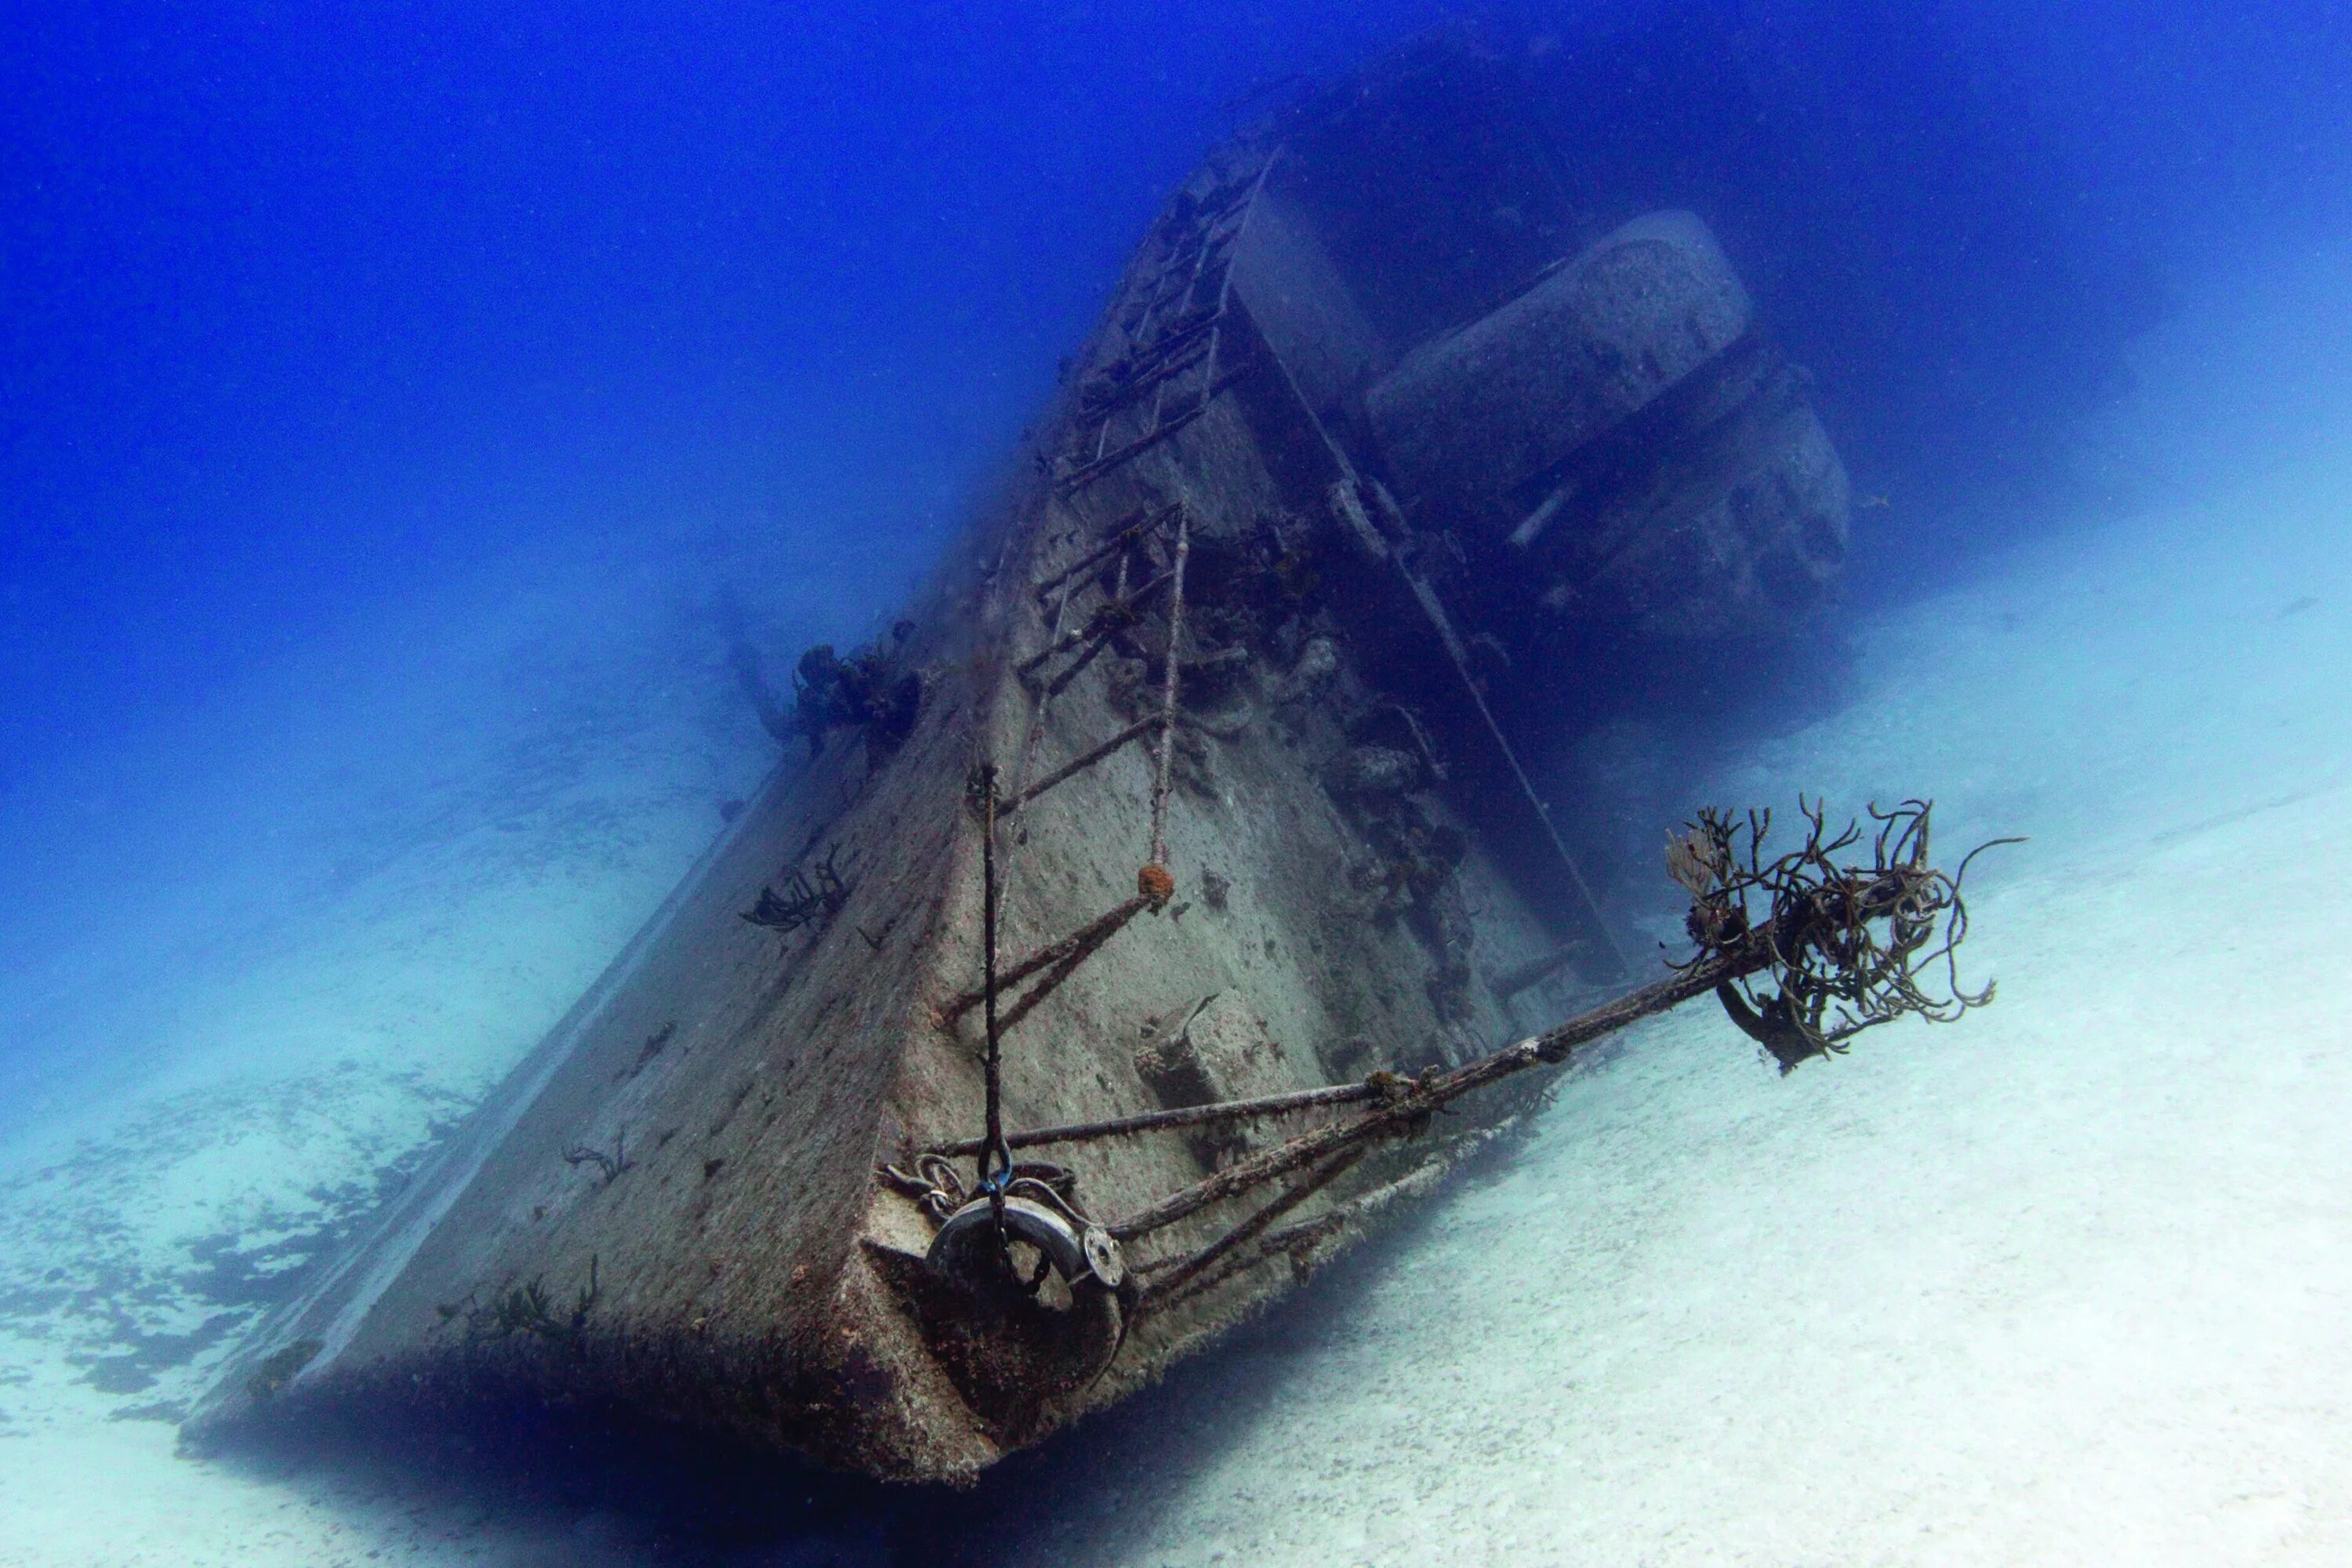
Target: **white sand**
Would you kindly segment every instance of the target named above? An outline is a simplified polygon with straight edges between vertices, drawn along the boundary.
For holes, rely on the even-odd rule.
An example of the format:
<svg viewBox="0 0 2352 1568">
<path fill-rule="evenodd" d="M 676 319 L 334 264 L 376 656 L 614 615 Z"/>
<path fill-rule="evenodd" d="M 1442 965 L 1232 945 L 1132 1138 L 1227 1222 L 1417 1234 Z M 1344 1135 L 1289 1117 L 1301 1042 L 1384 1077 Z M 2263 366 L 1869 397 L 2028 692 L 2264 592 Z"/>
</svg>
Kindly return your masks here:
<svg viewBox="0 0 2352 1568">
<path fill-rule="evenodd" d="M 2118 844 L 1982 897 L 1978 909 L 2004 992 L 1993 1012 L 1947 1032 L 1906 1028 L 1777 1083 L 1724 1024 L 1702 1016 L 1654 1028 L 1618 1062 L 1571 1082 L 1525 1156 L 1448 1205 L 1412 1246 L 1337 1280 L 1221 1365 L 1095 1440 L 1089 1473 L 1133 1477 L 1117 1531 L 1098 1515 L 1013 1559 L 1056 1563 L 2326 1563 L 2352 1557 L 2352 1032 L 2342 1016 L 2343 856 L 2314 856 L 2305 813 L 2248 817 L 2162 850 Z M 2255 896 L 2277 910 L 2319 914 L 2244 932 L 2214 917 Z"/>
<path fill-rule="evenodd" d="M 320 1475 L 283 1485 L 173 1457 L 173 1417 L 260 1310 L 268 1279 L 319 1254 L 579 995 L 712 837 L 721 800 L 747 793 L 776 755 L 732 693 L 708 612 L 655 583 L 550 581 L 538 572 L 474 584 L 472 597 L 415 610 L 398 654 L 316 655 L 238 697 L 258 718 L 208 755 L 163 744 L 154 802 L 87 854 L 96 885 L 137 876 L 122 929 L 60 929 L 55 1003 L 17 1014 L 60 1070 L 45 1091 L 59 1110 L 0 1145 L 0 1565 L 483 1560 L 544 1534 L 535 1521 L 512 1538 L 476 1503 L 419 1503 L 397 1484 Z M 102 1082 L 77 1082 L 77 1058 Z"/>
<path fill-rule="evenodd" d="M 1530 1142 L 1397 1243 L 1337 1268 L 1300 1303 L 1069 1446 L 1070 1477 L 1030 1505 L 1049 1520 L 1006 1556 L 1022 1564 L 2332 1563 L 2352 1561 L 2352 1031 L 2346 1011 L 2352 908 L 2352 461 L 2306 455 L 2199 502 L 2024 552 L 1978 586 L 1892 615 L 1867 633 L 1863 680 L 1847 711 L 1727 765 L 1715 794 L 1727 803 L 1936 793 L 1946 856 L 1985 834 L 2030 831 L 2035 841 L 1979 864 L 1969 971 L 2000 975 L 1998 1004 L 1950 1028 L 1898 1025 L 1783 1082 L 1706 1005 L 1647 1027 L 1608 1064 L 1572 1078 Z"/>
</svg>

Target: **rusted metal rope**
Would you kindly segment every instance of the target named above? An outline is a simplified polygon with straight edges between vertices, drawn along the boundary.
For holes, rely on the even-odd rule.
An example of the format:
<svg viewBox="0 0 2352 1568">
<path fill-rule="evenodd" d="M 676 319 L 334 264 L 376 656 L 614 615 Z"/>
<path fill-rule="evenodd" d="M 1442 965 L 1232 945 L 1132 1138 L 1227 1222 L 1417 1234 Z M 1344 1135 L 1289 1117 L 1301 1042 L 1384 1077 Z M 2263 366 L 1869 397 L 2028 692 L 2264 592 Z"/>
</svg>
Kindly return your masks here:
<svg viewBox="0 0 2352 1568">
<path fill-rule="evenodd" d="M 1160 727 L 1163 721 L 1161 716 L 1154 715 L 1133 724 L 1021 790 L 1003 808 L 1001 815 L 1009 816 L 1018 812 L 1036 798 Z"/>
<path fill-rule="evenodd" d="M 1363 1103 L 1394 1096 L 1412 1083 L 1393 1074 L 1381 1074 L 1367 1081 L 1142 1113 L 1124 1117 L 1007 1133 L 1007 1145 L 1015 1149 L 1094 1141 L 1097 1139 L 1227 1121 L 1276 1117 L 1335 1106 Z M 951 1158 L 976 1154 L 984 1146 L 979 1139 L 937 1146 L 929 1152 Z"/>
<path fill-rule="evenodd" d="M 1350 1226 L 1362 1223 L 1370 1215 L 1408 1195 L 1424 1192 L 1473 1154 L 1509 1131 L 1521 1120 L 1515 1115 L 1464 1134 L 1413 1166 L 1403 1174 L 1333 1205 L 1311 1217 L 1268 1229 L 1243 1247 L 1229 1251 L 1216 1266 L 1194 1278 L 1181 1291 L 1154 1291 L 1152 1307 L 1163 1310 L 1214 1289 L 1233 1278 L 1277 1257 L 1289 1256 L 1295 1267 L 1309 1258 L 1317 1248 Z M 1155 1265 L 1146 1263 L 1138 1272 L 1151 1271 Z"/>
<path fill-rule="evenodd" d="M 1101 371 L 1080 391 L 1081 407 L 1085 416 L 1107 416 L 1136 404 L 1144 394 L 1196 367 L 1205 355 L 1213 319 L 1204 318 L 1171 331 L 1146 349 L 1138 351 Z"/>
<path fill-rule="evenodd" d="M 1168 581 L 1170 574 L 1162 572 L 1129 595 L 1122 587 L 1118 594 L 1097 607 L 1084 626 L 1065 633 L 1015 668 L 1025 679 L 1055 656 L 1088 644 L 1100 644 L 1124 626 L 1132 624 L 1139 605 Z M 1055 692 L 1067 684 L 1066 675 L 1054 684 Z"/>
<path fill-rule="evenodd" d="M 1003 1131 L 1001 1074 L 1001 1027 L 998 1015 L 997 933 L 998 894 L 995 860 L 997 825 L 997 772 L 993 763 L 982 763 L 978 771 L 982 827 L 983 900 L 983 1003 L 986 1047 L 985 1065 L 984 1147 L 981 1156 L 982 1188 L 989 1194 L 998 1226 L 1002 1230 L 1003 1182 L 1012 1173 L 1013 1162 Z"/>
<path fill-rule="evenodd" d="M 1129 353 L 1126 380 L 1133 384 L 1105 390 L 1098 405 L 1082 408 L 1081 419 L 1097 411 L 1087 459 L 1066 469 L 1055 482 L 1066 499 L 1101 475 L 1134 459 L 1205 414 L 1218 395 L 1240 380 L 1248 369 L 1220 371 L 1223 330 L 1232 293 L 1232 257 L 1247 229 L 1274 161 L 1271 153 L 1249 181 L 1235 183 L 1234 199 L 1222 206 L 1188 215 L 1189 228 L 1162 240 L 1167 248 L 1158 271 L 1139 285 L 1147 296 L 1124 325 L 1136 345 Z M 1114 451 L 1108 447 L 1117 412 L 1134 404 L 1148 385 L 1154 396 L 1141 434 Z M 1181 373 L 1200 366 L 1200 384 L 1190 405 L 1168 414 L 1168 390 Z M 1151 355 L 1174 355 L 1171 338 L 1184 338 L 1187 347 L 1181 365 L 1162 365 L 1148 378 L 1136 371 Z M 1197 300 L 1213 265 L 1217 297 L 1209 304 Z M 1207 336 L 1206 351 L 1192 353 L 1189 343 L 1198 335 Z M 1180 310 L 1172 321 L 1162 314 L 1171 304 Z M 1097 376 L 1121 380 L 1112 366 Z"/>
<path fill-rule="evenodd" d="M 1137 896 L 1105 912 L 1076 931 L 1034 952 L 995 978 L 999 989 L 1016 986 L 1033 975 L 1072 958 L 1087 956 L 1141 911 L 1163 906 L 1168 897 L 1139 887 Z M 987 999 L 991 989 L 987 985 L 958 994 L 940 1007 L 942 1024 L 951 1024 Z"/>
<path fill-rule="evenodd" d="M 1246 372 L 1245 368 L 1219 374 L 1203 387 L 1196 402 L 1169 417 L 1157 427 L 1118 448 L 1107 452 L 1089 462 L 1066 473 L 1057 481 L 1060 494 L 1067 499 L 1102 475 L 1123 465 L 1177 434 L 1209 410 L 1216 396 L 1238 382 Z"/>
<path fill-rule="evenodd" d="M 1038 583 L 1034 589 L 1040 600 L 1076 578 L 1118 550 L 1139 542 L 1169 521 L 1176 509 L 1171 505 L 1154 510 L 1131 512 L 1114 526 L 1108 540 L 1076 561 Z"/>
<path fill-rule="evenodd" d="M 1143 1293 L 1141 1304 L 1146 1308 L 1165 1305 L 1181 1297 L 1185 1286 L 1233 1252 L 1255 1239 L 1277 1219 L 1290 1212 L 1354 1166 L 1368 1151 L 1360 1146 L 1345 1150 L 1288 1188 L 1226 1233 L 1182 1258 L 1143 1266 L 1139 1271 L 1156 1274 Z"/>
<path fill-rule="evenodd" d="M 1533 1068 L 1563 1062 L 1580 1047 L 1716 989 L 1717 985 L 1763 970 L 1771 963 L 1768 946 L 1752 942 L 1722 952 L 1534 1036 L 1452 1070 L 1426 1074 L 1403 1093 L 1353 1118 L 1313 1130 L 1237 1163 L 1107 1226 L 1121 1241 L 1164 1228 L 1211 1205 L 1351 1147 L 1411 1131 L 1454 1099 Z"/>
<path fill-rule="evenodd" d="M 1726 813 L 1704 812 L 1686 836 L 1669 841 L 1669 871 L 1694 897 L 1685 925 L 1699 952 L 1666 976 L 1456 1069 L 1424 1073 L 1409 1089 L 1353 1117 L 1309 1131 L 1181 1190 L 1107 1227 L 1120 1241 L 1146 1234 L 1348 1148 L 1414 1131 L 1452 1100 L 1532 1068 L 1561 1063 L 1579 1047 L 1712 992 L 1733 1022 L 1765 1047 L 1786 1072 L 1803 1059 L 1837 1050 L 1861 1031 L 1907 1015 L 1947 1023 L 1991 1000 L 1992 986 L 1970 991 L 1959 983 L 1954 953 L 1969 929 L 1959 887 L 1975 850 L 1949 876 L 1928 865 L 1930 804 L 1911 800 L 1889 812 L 1871 811 L 1879 826 L 1868 865 L 1839 866 L 1830 857 L 1861 839 L 1856 827 L 1832 836 L 1818 805 L 1805 808 L 1806 842 L 1786 855 L 1767 861 L 1759 850 L 1769 819 L 1759 813 L 1738 828 Z M 1945 972 L 1940 993 L 1921 968 Z M 1754 984 L 1765 975 L 1776 990 L 1759 994 Z"/>
<path fill-rule="evenodd" d="M 1180 507 L 1176 521 L 1176 538 L 1168 614 L 1169 624 L 1163 669 L 1159 735 L 1157 740 L 1151 802 L 1149 865 L 1165 867 L 1169 857 L 1166 832 L 1179 687 L 1179 674 L 1186 604 L 1184 584 L 1191 542 L 1189 509 Z"/>
<path fill-rule="evenodd" d="M 1056 990 L 1084 963 L 1143 910 L 1160 908 L 1165 900 L 1143 891 L 1070 939 L 1040 980 L 1021 995 L 1005 1016 L 1003 1026 L 1008 1029 L 1019 1024 L 1025 1016 Z"/>
</svg>

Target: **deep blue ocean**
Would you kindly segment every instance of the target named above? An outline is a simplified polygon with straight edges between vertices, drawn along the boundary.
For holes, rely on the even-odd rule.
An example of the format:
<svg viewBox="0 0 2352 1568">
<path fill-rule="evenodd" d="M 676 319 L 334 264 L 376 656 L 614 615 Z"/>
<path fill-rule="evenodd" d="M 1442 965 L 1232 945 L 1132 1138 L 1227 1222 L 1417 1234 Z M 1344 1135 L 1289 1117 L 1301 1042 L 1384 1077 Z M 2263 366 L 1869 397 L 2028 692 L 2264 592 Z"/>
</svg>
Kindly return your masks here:
<svg viewBox="0 0 2352 1568">
<path fill-rule="evenodd" d="M 243 1325 L 366 1211 L 374 1181 L 444 1132 L 598 971 L 776 759 L 728 673 L 728 638 L 746 629 L 779 675 L 802 647 L 875 637 L 996 492 L 1148 224 L 1212 143 L 1427 28 L 1470 20 L 1512 55 L 1579 186 L 1622 211 L 1687 206 L 1710 224 L 1811 389 L 1863 498 L 1836 616 L 1760 668 L 1614 667 L 1538 759 L 1549 785 L 1596 803 L 1576 837 L 1604 880 L 1643 875 L 1675 792 L 1806 766 L 1824 784 L 1900 771 L 1902 732 L 1988 828 L 2004 808 L 2048 836 L 2098 816 L 2068 781 L 2167 832 L 2352 778 L 2352 742 L 2329 739 L 2342 639 L 2280 651 L 2352 613 L 2324 573 L 2352 540 L 2341 492 L 2294 478 L 2342 441 L 2352 387 L 2352 8 L 2312 0 L 1875 5 L 1822 0 L 1450 5 L 1400 0 L 1011 0 L 978 5 L 13 5 L 0 31 L 0 1563 L 887 1561 L 888 1521 L 687 1556 L 628 1508 L 546 1489 L 488 1503 L 432 1493 L 433 1520 L 499 1516 L 472 1550 L 395 1530 L 400 1478 L 224 1480 L 169 1455 L 169 1416 Z M 1202 1392 L 1251 1383 L 1229 1363 L 1152 1408 L 1199 1443 L 1112 1427 L 1108 1471 L 1033 1469 L 974 1507 L 993 1535 L 967 1560 L 1345 1563 L 2011 1561 L 2344 1562 L 2352 1552 L 2352 1413 L 2330 1371 L 2299 1450 L 2249 1415 L 2247 1474 L 2278 1473 L 2307 1531 L 2146 1538 L 2083 1523 L 2146 1500 L 2129 1487 L 2050 1502 L 2074 1533 L 2014 1533 L 1954 1504 L 1916 1556 L 1802 1506 L 1772 1541 L 1707 1534 L 1706 1484 L 1664 1489 L 1606 1539 L 1485 1534 L 1473 1518 L 1319 1550 L 1243 1521 L 1255 1503 L 1180 1500 L 1174 1478 L 1244 1450 Z M 1942 729 L 1841 729 L 1885 671 L 1940 643 L 1958 603 L 1976 626 L 2082 635 L 1999 669 L 1951 654 L 1956 696 Z M 2352 1239 L 2339 1198 L 2253 1211 L 2330 1282 Z M 225 1295 L 190 1296 L 204 1237 L 258 1231 L 287 1247 Z M 215 1150 L 278 1119 L 289 1153 L 280 1188 L 219 1173 Z M 2271 561 L 2242 622 L 2189 614 L 2227 566 Z M 2255 959 L 2295 915 L 2245 908 L 2202 917 Z M 1959 1447 L 1885 1493 L 2002 1468 Z M 1966 752 L 1968 724 L 2013 700 L 2020 728 Z M 2160 1496 L 2170 1470 L 2137 1449 L 2110 1466 Z M 172 1501 L 110 1513 L 107 1473 Z M 1066 1557 L 1034 1513 L 1081 1521 Z M 2310 857 L 2343 858 L 2317 806 Z M 2049 893 L 2083 895 L 2131 855 Z M 2341 983 L 2299 970 L 2250 989 Z"/>
</svg>

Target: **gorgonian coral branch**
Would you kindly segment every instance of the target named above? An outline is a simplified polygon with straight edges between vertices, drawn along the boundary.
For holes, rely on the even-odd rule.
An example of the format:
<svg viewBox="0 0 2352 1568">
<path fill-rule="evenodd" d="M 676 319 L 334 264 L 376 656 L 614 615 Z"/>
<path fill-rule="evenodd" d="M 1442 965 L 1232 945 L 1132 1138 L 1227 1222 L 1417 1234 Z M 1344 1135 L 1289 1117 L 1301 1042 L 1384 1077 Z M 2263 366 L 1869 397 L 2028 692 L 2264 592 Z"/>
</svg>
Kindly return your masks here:
<svg viewBox="0 0 2352 1568">
<path fill-rule="evenodd" d="M 1698 951 L 1683 969 L 1743 951 L 1762 958 L 1759 969 L 1717 987 L 1727 1015 L 1772 1055 L 1784 1073 L 1809 1058 L 1841 1051 L 1856 1033 L 1908 1015 L 1945 1023 L 1992 1000 L 1992 984 L 1972 991 L 1959 982 L 1955 953 L 1969 927 L 1960 885 L 1969 864 L 1984 848 L 2021 840 L 2004 837 L 1979 847 L 1949 875 L 1929 865 L 1932 803 L 1913 798 L 1887 811 L 1872 805 L 1869 863 L 1841 864 L 1839 857 L 1864 840 L 1865 829 L 1854 820 L 1832 832 L 1822 805 L 1800 798 L 1803 842 L 1768 858 L 1771 813 L 1704 810 L 1666 845 L 1667 873 L 1694 898 L 1685 924 Z"/>
</svg>

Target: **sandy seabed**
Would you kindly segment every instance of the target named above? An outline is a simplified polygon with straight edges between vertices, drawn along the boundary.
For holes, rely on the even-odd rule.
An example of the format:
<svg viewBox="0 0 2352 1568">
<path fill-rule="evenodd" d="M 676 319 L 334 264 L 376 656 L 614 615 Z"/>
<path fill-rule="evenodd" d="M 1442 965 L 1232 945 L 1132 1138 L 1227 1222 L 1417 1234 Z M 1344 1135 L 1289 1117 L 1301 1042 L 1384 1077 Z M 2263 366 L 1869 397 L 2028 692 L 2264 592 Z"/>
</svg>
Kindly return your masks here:
<svg viewBox="0 0 2352 1568">
<path fill-rule="evenodd" d="M 175 777 L 181 748 L 149 748 L 159 803 L 130 826 L 161 842 L 93 847 L 88 863 L 165 883 L 154 901 L 188 907 L 198 938 L 176 944 L 118 934 L 120 980 L 68 984 L 77 970 L 105 975 L 111 954 L 72 953 L 48 1018 L 97 1018 L 137 1033 L 109 1038 L 98 1026 L 31 1042 L 67 1066 L 48 1077 L 63 1110 L 0 1142 L 0 1564 L 160 1565 L 509 1561 L 546 1536 L 545 1521 L 499 1524 L 482 1505 L 404 1486 L 400 1478 L 200 1464 L 175 1457 L 176 1420 L 247 1329 L 411 1173 L 421 1158 L 592 982 L 720 826 L 720 804 L 748 792 L 776 757 L 733 696 L 708 616 L 616 574 L 585 588 L 533 573 L 493 579 L 410 633 L 404 659 L 316 658 L 277 689 L 246 693 L 257 752 L 221 776 Z M 238 861 L 272 856 L 273 885 L 254 892 Z M 87 923 L 59 931 L 59 949 L 91 942 Z"/>
<path fill-rule="evenodd" d="M 1392 1247 L 1351 1267 L 1142 1411 L 1101 1423 L 1060 1527 L 1037 1531 L 1011 1559 L 1024 1563 L 2335 1563 L 2352 1561 L 2352 1031 L 2344 1009 L 2352 858 L 2336 826 L 2352 805 L 2340 764 L 2105 819 L 2096 798 L 2045 805 L 2034 843 L 1980 868 L 1969 968 L 2000 976 L 1996 1005 L 1951 1027 L 1895 1026 L 1782 1081 L 1705 1007 L 1640 1030 L 1608 1064 L 1570 1079 L 1530 1141 Z M 2325 642 L 2329 673 L 2348 669 L 2339 570 L 2330 628 L 2279 626 L 2280 594 L 2249 605 L 2248 637 Z M 2194 742 L 2211 744 L 2239 722 L 2332 724 L 2340 742 L 2352 704 L 2313 682 L 2327 710 L 2218 713 Z M 2096 785 L 2082 775 L 2052 783 L 2059 797 Z M 1842 717 L 1905 728 L 1920 714 Z M 2000 704 L 1999 685 L 1947 695 Z"/>
<path fill-rule="evenodd" d="M 2352 1561 L 2352 1035 L 2343 1009 L 2352 911 L 2352 461 L 2305 451 L 2107 527 L 2022 549 L 1968 586 L 1914 603 L 1864 627 L 1853 690 L 1834 715 L 1726 760 L 1713 791 L 1725 804 L 1935 794 L 1946 852 L 1999 832 L 2034 837 L 1979 864 L 1968 973 L 2000 979 L 1998 1003 L 1951 1028 L 1896 1026 L 1782 1080 L 1705 1006 L 1645 1027 L 1563 1084 L 1534 1133 L 1229 1345 L 983 1488 L 971 1560 L 1024 1564 L 2332 1563 Z M 557 766 L 529 813 L 461 825 L 371 873 L 327 921 L 189 998 L 179 1032 L 219 1043 L 0 1160 L 0 1566 L 677 1563 L 654 1527 L 586 1502 L 516 1504 L 380 1468 L 277 1470 L 176 1458 L 171 1420 L 286 1270 L 320 1253 L 590 978 L 709 836 L 711 805 L 745 764 L 688 724 Z M 725 1554 L 730 1563 L 878 1563 L 878 1531 Z"/>
<path fill-rule="evenodd" d="M 1713 788 L 1723 804 L 1937 796 L 1939 860 L 1997 833 L 2033 836 L 1979 862 L 1964 977 L 1999 977 L 1996 1005 L 1949 1027 L 1899 1024 L 1783 1080 L 1704 1005 L 1633 1032 L 1600 1064 L 1570 1076 L 1531 1138 L 1397 1238 L 1344 1264 L 1210 1363 L 1086 1430 L 1060 1474 L 1040 1466 L 1009 1563 L 1043 1565 L 1360 1564 L 2336 1564 L 2352 1560 L 2352 462 L 2328 453 L 2290 458 L 2159 510 L 2021 551 L 1973 585 L 1895 612 L 1864 629 L 1852 700 L 1831 718 L 1730 760 Z M 2344 427 L 2341 402 L 2311 428 Z"/>
</svg>

